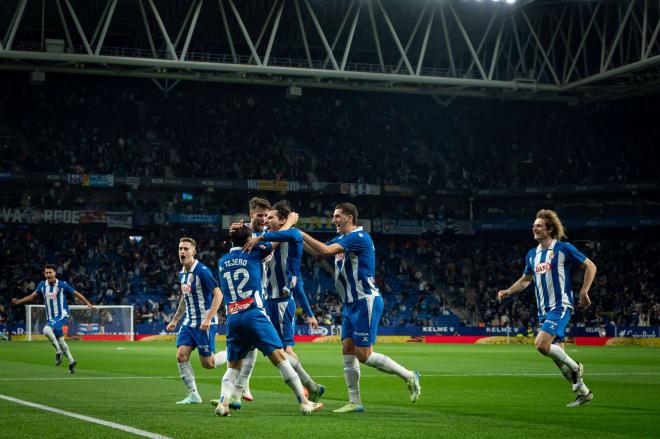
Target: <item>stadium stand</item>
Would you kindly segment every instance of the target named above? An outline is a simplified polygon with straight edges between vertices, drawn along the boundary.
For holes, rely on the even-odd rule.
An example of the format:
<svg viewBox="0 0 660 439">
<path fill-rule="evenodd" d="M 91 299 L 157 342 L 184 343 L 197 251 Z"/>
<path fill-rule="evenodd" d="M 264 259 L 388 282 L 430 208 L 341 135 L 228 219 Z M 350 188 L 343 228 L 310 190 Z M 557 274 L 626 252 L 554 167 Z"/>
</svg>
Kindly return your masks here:
<svg viewBox="0 0 660 439">
<path fill-rule="evenodd" d="M 167 99 L 155 90 L 120 81 L 86 79 L 62 87 L 55 75 L 46 85 L 35 86 L 9 73 L 0 85 L 0 170 L 3 174 L 60 173 L 87 179 L 90 174 L 167 178 L 260 179 L 284 181 L 376 184 L 386 192 L 389 186 L 411 187 L 415 198 L 402 189 L 389 196 L 370 196 L 365 192 L 349 192 L 364 218 L 419 219 L 441 222 L 443 229 L 421 234 L 375 232 L 378 255 L 377 281 L 386 302 L 383 325 L 478 326 L 535 325 L 535 310 L 530 299 L 522 296 L 500 306 L 494 294 L 522 272 L 522 257 L 533 242 L 525 237 L 534 211 L 546 206 L 579 223 L 577 236 L 600 270 L 593 294 L 596 305 L 590 312 L 578 314 L 577 324 L 658 325 L 660 310 L 657 296 L 660 283 L 653 267 L 660 250 L 654 239 L 637 234 L 621 238 L 620 225 L 604 222 L 595 232 L 588 220 L 632 217 L 640 224 L 647 218 L 660 217 L 657 172 L 659 157 L 652 146 L 658 135 L 658 126 L 646 119 L 658 113 L 658 100 L 643 99 L 573 108 L 564 104 L 518 105 L 464 101 L 448 110 L 412 96 L 394 101 L 375 95 L 313 93 L 293 102 L 266 88 L 236 95 L 230 89 L 212 92 L 193 84 L 179 87 Z M 7 182 L 0 186 L 1 206 L 11 209 L 78 209 L 133 212 L 133 234 L 143 237 L 141 241 L 128 239 L 129 233 L 91 224 L 81 227 L 27 226 L 4 219 L 1 235 L 5 270 L 0 280 L 0 311 L 11 315 L 10 296 L 32 290 L 45 260 L 57 263 L 59 273 L 97 303 L 136 304 L 137 322 L 168 322 L 176 305 L 176 273 L 179 268 L 171 237 L 191 230 L 200 244 L 202 261 L 212 267 L 226 248 L 226 235 L 217 224 L 157 227 L 138 218 L 170 214 L 211 216 L 244 212 L 247 198 L 257 192 L 191 189 L 194 200 L 182 200 L 181 190 L 173 188 L 90 187 L 28 179 L 26 183 Z M 308 256 L 302 261 L 306 287 L 318 321 L 337 324 L 339 308 L 328 263 Z M 286 193 L 300 214 L 329 218 L 335 203 L 347 197 L 346 192 L 328 193 Z M 489 233 L 472 229 L 477 223 L 519 221 L 525 224 L 491 242 Z M 507 191 L 530 186 L 573 187 L 556 197 L 537 191 L 510 198 Z M 628 189 L 629 184 L 650 184 L 647 192 Z M 502 196 L 482 197 L 483 192 L 504 191 Z M 590 191 L 578 191 L 582 185 L 602 185 Z M 649 237 L 658 233 L 650 222 Z M 352 154 L 337 154 L 348 147 Z"/>
</svg>

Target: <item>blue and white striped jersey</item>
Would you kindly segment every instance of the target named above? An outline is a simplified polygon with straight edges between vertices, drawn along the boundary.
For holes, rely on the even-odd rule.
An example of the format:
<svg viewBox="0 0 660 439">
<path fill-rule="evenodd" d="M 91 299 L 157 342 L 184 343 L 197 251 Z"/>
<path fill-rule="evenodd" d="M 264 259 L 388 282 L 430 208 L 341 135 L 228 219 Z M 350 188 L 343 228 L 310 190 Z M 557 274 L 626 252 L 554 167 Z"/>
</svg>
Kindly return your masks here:
<svg viewBox="0 0 660 439">
<path fill-rule="evenodd" d="M 192 327 L 199 327 L 207 316 L 209 310 L 212 304 L 214 288 L 218 287 L 218 283 L 213 276 L 211 270 L 196 259 L 189 271 L 187 271 L 184 266 L 179 274 L 180 278 L 180 287 L 185 301 L 186 309 L 185 318 L 182 325 Z M 217 314 L 211 318 L 211 324 L 217 324 Z"/>
<path fill-rule="evenodd" d="M 263 309 L 262 292 L 262 260 L 272 252 L 272 245 L 268 243 L 261 243 L 253 248 L 251 252 L 247 253 L 243 251 L 242 247 L 234 247 L 219 259 L 218 266 L 221 288 L 224 302 L 227 307 L 227 315 L 232 314 L 256 307 Z"/>
<path fill-rule="evenodd" d="M 533 276 L 539 318 L 543 318 L 549 312 L 554 309 L 564 307 L 573 308 L 574 303 L 571 279 L 572 270 L 580 266 L 587 259 L 585 255 L 569 243 L 554 240 L 546 250 L 540 244 L 527 253 L 524 274 Z"/>
<path fill-rule="evenodd" d="M 70 286 L 67 282 L 58 280 L 56 279 L 54 284 L 49 284 L 46 280 L 39 283 L 36 289 L 37 292 L 42 295 L 44 302 L 46 311 L 47 319 L 59 320 L 64 317 L 68 317 L 68 312 L 69 308 L 67 300 L 67 296 L 73 300 L 74 288 Z"/>
<path fill-rule="evenodd" d="M 263 235 L 265 241 L 281 242 L 280 244 L 273 252 L 272 257 L 266 261 L 266 288 L 264 294 L 264 298 L 268 300 L 273 299 L 277 299 L 284 296 L 284 291 L 291 291 L 291 282 L 294 277 L 300 278 L 300 267 L 303 245 L 303 238 L 301 233 L 295 229 L 290 229 L 286 231 L 270 232 Z"/>
<path fill-rule="evenodd" d="M 261 278 L 262 286 L 262 291 L 265 291 L 267 287 L 267 261 L 271 256 L 267 256 L 262 262 L 262 274 Z M 266 233 L 266 229 L 261 230 L 263 231 L 252 231 L 252 237 L 255 238 L 265 234 Z"/>
<path fill-rule="evenodd" d="M 335 255 L 335 287 L 343 303 L 349 303 L 372 296 L 381 295 L 375 282 L 375 269 L 376 265 L 374 245 L 369 233 L 365 232 L 362 227 L 358 227 L 346 235 L 338 235 L 326 244 L 330 245 L 336 243 L 344 247 L 344 252 Z"/>
<path fill-rule="evenodd" d="M 310 316 L 314 316 L 303 289 L 296 289 L 295 286 L 302 283 L 301 266 L 303 250 L 303 235 L 298 229 L 293 228 L 283 231 L 266 232 L 263 236 L 264 241 L 273 242 L 279 242 L 280 244 L 274 251 L 272 256 L 267 262 L 267 282 L 264 297 L 266 299 L 278 299 L 285 296 L 284 292 L 287 291 L 291 297 L 294 295 L 294 291 L 299 291 L 297 297 L 305 312 Z"/>
</svg>

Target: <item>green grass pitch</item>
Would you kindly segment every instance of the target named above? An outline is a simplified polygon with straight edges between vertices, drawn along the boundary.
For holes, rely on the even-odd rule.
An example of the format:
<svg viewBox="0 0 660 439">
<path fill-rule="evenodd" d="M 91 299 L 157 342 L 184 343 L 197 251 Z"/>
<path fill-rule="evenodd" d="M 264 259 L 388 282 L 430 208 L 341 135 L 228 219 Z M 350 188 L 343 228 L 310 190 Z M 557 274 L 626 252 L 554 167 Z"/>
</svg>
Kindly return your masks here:
<svg viewBox="0 0 660 439">
<path fill-rule="evenodd" d="M 250 384 L 256 401 L 243 403 L 243 408 L 228 418 L 217 418 L 207 401 L 218 396 L 220 379 L 225 369 L 205 370 L 200 367 L 196 352 L 191 358 L 204 404 L 183 406 L 173 404 L 186 395 L 175 362 L 175 345 L 170 342 L 69 342 L 70 348 L 79 364 L 76 375 L 67 374 L 66 359 L 60 367 L 54 366 L 54 349 L 45 342 L 0 342 L 0 394 L 11 397 L 175 438 L 227 437 L 232 438 L 379 438 L 430 437 L 575 438 L 660 437 L 660 349 L 649 348 L 569 347 L 569 354 L 586 365 L 585 380 L 595 394 L 593 402 L 577 409 L 566 408 L 565 404 L 575 399 L 570 387 L 550 360 L 536 353 L 532 346 L 506 345 L 463 345 L 381 344 L 376 349 L 404 365 L 422 371 L 422 396 L 416 404 L 411 404 L 404 381 L 362 365 L 361 388 L 366 412 L 339 415 L 331 412 L 347 400 L 339 344 L 300 343 L 295 347 L 306 370 L 328 389 L 324 397 L 326 411 L 303 417 L 288 387 L 282 382 L 276 369 L 260 355 Z M 0 438 L 50 438 L 131 437 L 129 433 L 0 399 Z"/>
</svg>

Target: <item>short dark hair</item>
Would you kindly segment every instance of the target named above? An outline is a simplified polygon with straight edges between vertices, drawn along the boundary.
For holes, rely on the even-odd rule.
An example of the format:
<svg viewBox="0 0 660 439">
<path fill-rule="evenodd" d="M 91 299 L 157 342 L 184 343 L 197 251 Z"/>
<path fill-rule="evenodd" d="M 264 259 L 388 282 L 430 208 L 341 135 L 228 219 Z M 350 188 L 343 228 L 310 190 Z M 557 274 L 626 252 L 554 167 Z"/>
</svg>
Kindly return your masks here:
<svg viewBox="0 0 660 439">
<path fill-rule="evenodd" d="M 233 229 L 230 229 L 229 234 L 230 239 L 234 247 L 243 247 L 252 233 L 251 229 L 245 226 Z"/>
<path fill-rule="evenodd" d="M 249 200 L 249 210 L 252 211 L 259 208 L 268 209 L 270 210 L 271 208 L 269 201 L 263 198 L 258 197 L 254 197 Z"/>
<path fill-rule="evenodd" d="M 358 223 L 358 212 L 356 206 L 352 204 L 347 202 L 342 202 L 344 203 L 340 203 L 335 206 L 335 210 L 339 210 L 345 215 L 351 215 L 353 218 L 353 225 L 357 225 Z"/>
<path fill-rule="evenodd" d="M 274 210 L 277 211 L 277 214 L 280 219 L 284 219 L 288 218 L 288 215 L 292 212 L 292 208 L 290 203 L 286 200 L 281 200 L 276 203 L 272 206 L 270 210 Z"/>
<path fill-rule="evenodd" d="M 51 270 L 57 271 L 57 269 L 56 265 L 48 263 L 43 266 L 44 271 L 48 269 L 53 269 Z"/>
</svg>

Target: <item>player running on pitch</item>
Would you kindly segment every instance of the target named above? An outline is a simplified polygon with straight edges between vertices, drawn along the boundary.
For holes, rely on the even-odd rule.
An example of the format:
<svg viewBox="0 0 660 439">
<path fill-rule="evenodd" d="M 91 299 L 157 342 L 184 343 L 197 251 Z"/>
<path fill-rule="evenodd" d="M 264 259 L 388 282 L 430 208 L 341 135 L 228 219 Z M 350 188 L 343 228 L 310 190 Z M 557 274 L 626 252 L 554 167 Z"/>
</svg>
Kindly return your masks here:
<svg viewBox="0 0 660 439">
<path fill-rule="evenodd" d="M 550 210 L 540 210 L 537 214 L 532 229 L 534 237 L 539 245 L 529 251 L 525 259 L 525 267 L 522 277 L 506 290 L 501 290 L 496 294 L 500 301 L 526 289 L 533 281 L 538 311 L 539 321 L 542 325 L 535 340 L 536 349 L 542 354 L 553 359 L 564 375 L 572 384 L 572 389 L 577 395 L 576 400 L 566 406 L 570 407 L 578 407 L 593 400 L 593 394 L 583 382 L 583 366 L 572 359 L 564 350 L 564 331 L 569 322 L 574 305 L 571 277 L 574 269 L 581 268 L 585 270 L 582 286 L 579 295 L 579 305 L 587 308 L 591 303 L 588 293 L 596 274 L 596 265 L 571 244 L 561 240 L 565 237 L 563 226 L 555 211 Z"/>
<path fill-rule="evenodd" d="M 418 373 L 405 368 L 387 356 L 374 352 L 379 322 L 383 311 L 383 301 L 375 281 L 375 270 L 376 264 L 374 244 L 369 234 L 357 223 L 358 213 L 356 207 L 350 203 L 340 203 L 335 208 L 332 222 L 337 228 L 338 235 L 326 244 L 320 242 L 303 232 L 305 250 L 314 255 L 335 256 L 335 286 L 342 303 L 342 326 L 341 333 L 344 364 L 344 373 L 349 395 L 349 403 L 333 411 L 338 413 L 363 412 L 364 408 L 361 399 L 359 383 L 360 377 L 360 362 L 386 373 L 397 375 L 406 382 L 412 403 L 417 401 L 421 392 Z"/>
<path fill-rule="evenodd" d="M 72 299 L 78 299 L 91 309 L 95 307 L 86 299 L 84 295 L 77 291 L 65 281 L 61 281 L 56 278 L 56 266 L 51 264 L 44 265 L 44 275 L 46 279 L 39 283 L 35 291 L 29 295 L 20 299 L 12 298 L 12 304 L 17 305 L 33 301 L 37 296 L 41 295 L 45 304 L 47 323 L 43 330 L 44 335 L 50 340 L 56 351 L 56 358 L 55 362 L 58 367 L 62 361 L 62 354 L 65 354 L 69 362 L 68 372 L 74 374 L 77 363 L 74 359 L 64 338 L 63 327 L 67 324 L 69 316 L 69 308 L 67 298 Z"/>
</svg>

